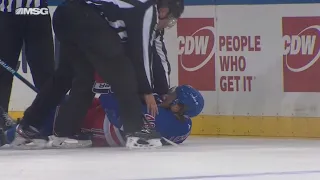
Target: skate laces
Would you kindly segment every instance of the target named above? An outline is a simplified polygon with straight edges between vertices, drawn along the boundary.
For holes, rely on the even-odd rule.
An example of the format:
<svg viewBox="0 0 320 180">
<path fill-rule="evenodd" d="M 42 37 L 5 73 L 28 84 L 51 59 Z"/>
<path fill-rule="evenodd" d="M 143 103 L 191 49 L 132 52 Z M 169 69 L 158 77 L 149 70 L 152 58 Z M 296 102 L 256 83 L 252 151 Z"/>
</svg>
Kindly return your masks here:
<svg viewBox="0 0 320 180">
<path fill-rule="evenodd" d="M 12 118 L 6 113 L 4 116 L 5 118 L 5 124 L 8 128 L 9 127 L 13 126 L 14 123 Z"/>
<path fill-rule="evenodd" d="M 151 130 L 147 128 L 143 127 L 141 131 L 142 132 L 147 134 L 151 134 Z"/>
<path fill-rule="evenodd" d="M 14 125 L 14 121 L 13 120 L 9 115 L 10 114 L 6 113 L 0 106 L 1 116 L 3 119 L 5 123 L 5 126 L 10 127 L 13 125 Z"/>
</svg>

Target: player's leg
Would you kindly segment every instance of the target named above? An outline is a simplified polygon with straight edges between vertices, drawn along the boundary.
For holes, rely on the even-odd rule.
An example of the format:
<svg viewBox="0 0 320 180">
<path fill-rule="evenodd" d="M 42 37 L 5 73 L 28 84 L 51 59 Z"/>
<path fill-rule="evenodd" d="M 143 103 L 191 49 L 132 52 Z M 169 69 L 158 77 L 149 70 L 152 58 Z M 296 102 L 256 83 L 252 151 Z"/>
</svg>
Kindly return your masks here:
<svg viewBox="0 0 320 180">
<path fill-rule="evenodd" d="M 16 128 L 17 124 L 13 123 L 10 127 L 11 128 L 5 129 L 7 130 L 3 129 L 0 128 L 0 148 L 5 145 L 10 144 L 15 140 L 16 134 Z"/>
<path fill-rule="evenodd" d="M 72 83 L 72 87 L 67 101 L 60 106 L 58 115 L 55 121 L 54 128 L 54 140 L 52 145 L 56 147 L 76 148 L 79 147 L 88 147 L 92 145 L 91 139 L 87 138 L 79 138 L 80 126 L 82 125 L 87 112 L 92 102 L 94 95 L 92 91 L 92 87 L 94 82 L 94 69 L 83 53 L 75 46 L 69 45 L 68 49 L 73 52 L 74 56 L 68 60 L 72 61 L 71 62 L 74 74 L 74 77 Z M 69 139 L 73 139 L 75 141 L 69 141 Z M 85 136 L 81 134 L 82 137 L 86 137 Z"/>
<path fill-rule="evenodd" d="M 73 72 L 68 59 L 73 56 L 70 55 L 71 52 L 67 49 L 61 48 L 60 55 L 60 62 L 58 67 L 53 76 L 49 78 L 43 86 L 33 102 L 32 102 L 31 106 L 27 108 L 21 121 L 17 128 L 17 132 L 19 136 L 13 144 L 14 146 L 18 146 L 23 145 L 26 140 L 36 140 L 40 139 L 41 144 L 43 139 L 47 140 L 45 135 L 48 133 L 41 134 L 40 129 L 48 122 L 46 122 L 50 116 L 50 115 L 56 108 L 64 99 L 66 94 L 70 90 L 72 82 Z M 63 44 L 60 45 L 63 47 Z"/>
<path fill-rule="evenodd" d="M 105 120 L 105 113 L 103 108 L 101 107 L 100 102 L 98 98 L 94 98 L 90 107 L 86 115 L 84 122 L 81 127 L 82 132 L 90 134 L 92 138 L 92 146 L 97 147 L 109 146 L 109 144 L 107 140 L 106 141 L 105 131 L 107 127 L 106 127 L 104 122 Z"/>
<path fill-rule="evenodd" d="M 0 147 L 2 147 L 4 145 L 9 144 L 15 139 L 16 125 L 16 124 L 9 116 L 4 110 L 4 109 L 0 107 L 0 116 L 4 116 L 1 118 L 0 119 Z"/>
<path fill-rule="evenodd" d="M 15 123 L 14 121 L 2 107 L 0 107 L 0 129 L 4 131 L 4 132 L 13 127 L 15 127 Z"/>
<path fill-rule="evenodd" d="M 23 119 L 20 123 L 25 123 L 36 127 L 40 127 L 44 120 L 50 113 L 52 111 L 62 102 L 66 94 L 70 90 L 72 83 L 73 75 L 73 71 L 68 60 L 73 57 L 72 52 L 68 49 L 64 48 L 64 44 L 61 44 L 60 55 L 60 62 L 58 67 L 53 76 L 49 78 L 46 82 L 43 87 L 37 95 L 31 106 L 25 111 Z"/>
<path fill-rule="evenodd" d="M 117 33 L 112 30 L 104 19 L 94 12 L 91 8 L 84 5 L 74 4 L 72 5 L 66 5 L 66 7 L 58 7 L 55 13 L 53 22 L 56 33 L 58 36 L 59 27 L 64 27 L 62 35 L 65 35 L 65 38 L 75 42 L 86 54 L 87 58 L 93 65 L 98 74 L 106 81 L 111 84 L 113 90 L 125 108 L 120 108 L 131 111 L 125 115 L 129 120 L 126 122 L 131 122 L 136 125 L 129 125 L 126 129 L 131 132 L 137 130 L 136 127 L 140 128 L 140 111 L 141 109 L 140 100 L 137 94 L 137 81 L 135 78 L 134 70 L 128 58 L 124 56 L 124 52 Z M 138 110 L 138 113 L 130 113 L 135 110 Z M 139 121 L 135 120 L 138 115 Z M 83 19 L 80 21 L 75 21 L 78 19 Z"/>
<path fill-rule="evenodd" d="M 16 68 L 18 61 L 23 42 L 22 39 L 23 30 L 22 25 L 23 27 L 23 21 L 19 18 L 13 15 L 8 13 L 0 12 L 0 32 L 1 36 L 0 43 L 0 59 L 12 68 Z M 10 98 L 13 79 L 13 75 L 6 70 L 0 66 L 0 105 L 6 113 L 8 111 L 8 107 Z M 0 116 L 1 119 L 1 113 Z"/>
<path fill-rule="evenodd" d="M 26 16 L 26 21 L 25 38 L 24 36 L 25 44 L 26 55 L 31 71 L 35 85 L 39 90 L 43 86 L 47 79 L 53 75 L 54 69 L 54 46 L 52 34 L 51 19 L 49 14 L 44 16 Z"/>
</svg>

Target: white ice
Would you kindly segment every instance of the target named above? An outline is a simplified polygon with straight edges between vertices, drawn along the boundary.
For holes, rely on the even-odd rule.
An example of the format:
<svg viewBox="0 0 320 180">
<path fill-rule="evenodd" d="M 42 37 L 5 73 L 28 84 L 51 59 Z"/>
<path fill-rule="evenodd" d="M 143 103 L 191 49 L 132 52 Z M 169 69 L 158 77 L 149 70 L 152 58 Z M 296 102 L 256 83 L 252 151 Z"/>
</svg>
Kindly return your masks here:
<svg viewBox="0 0 320 180">
<path fill-rule="evenodd" d="M 284 180 L 320 180 L 320 140 L 303 140 L 257 139 L 225 138 L 214 138 L 192 137 L 184 145 L 177 147 L 167 147 L 156 150 L 130 150 L 123 148 L 99 148 L 68 150 L 0 150 L 0 180 L 119 180 L 201 180 Z"/>
</svg>

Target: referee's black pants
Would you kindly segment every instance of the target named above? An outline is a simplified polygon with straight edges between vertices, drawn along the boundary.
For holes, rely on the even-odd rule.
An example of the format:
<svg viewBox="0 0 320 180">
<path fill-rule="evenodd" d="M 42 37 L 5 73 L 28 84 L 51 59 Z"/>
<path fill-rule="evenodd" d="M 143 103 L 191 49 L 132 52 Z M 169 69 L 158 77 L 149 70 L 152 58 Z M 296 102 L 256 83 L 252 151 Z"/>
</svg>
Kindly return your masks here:
<svg viewBox="0 0 320 180">
<path fill-rule="evenodd" d="M 42 16 L 18 16 L 11 13 L 0 12 L 0 59 L 14 69 L 17 67 L 19 56 L 24 42 L 25 43 L 26 57 L 31 70 L 35 86 L 40 89 L 45 82 L 54 72 L 54 46 L 52 34 L 51 20 L 50 15 Z M 6 111 L 8 111 L 8 106 L 10 98 L 13 79 L 13 75 L 5 70 L 4 68 L 0 67 L 0 106 Z"/>
<path fill-rule="evenodd" d="M 55 134 L 62 137 L 74 135 L 79 129 L 83 121 L 94 96 L 92 89 L 94 82 L 94 72 L 97 72 L 104 80 L 110 84 L 115 95 L 118 101 L 121 119 L 123 123 L 124 129 L 127 133 L 139 131 L 143 125 L 143 121 L 141 117 L 141 102 L 138 93 L 137 80 L 133 65 L 130 60 L 125 55 L 119 36 L 98 13 L 93 10 L 90 6 L 76 2 L 66 2 L 57 7 L 53 18 L 53 22 L 55 33 L 60 42 L 60 63 L 55 76 L 38 95 L 32 105 L 25 114 L 24 121 L 31 125 L 40 124 L 45 118 L 45 113 L 49 112 L 51 108 L 58 104 L 63 98 L 68 88 L 72 85 L 69 98 L 66 102 L 61 105 L 58 116 L 56 119 L 54 130 Z"/>
</svg>

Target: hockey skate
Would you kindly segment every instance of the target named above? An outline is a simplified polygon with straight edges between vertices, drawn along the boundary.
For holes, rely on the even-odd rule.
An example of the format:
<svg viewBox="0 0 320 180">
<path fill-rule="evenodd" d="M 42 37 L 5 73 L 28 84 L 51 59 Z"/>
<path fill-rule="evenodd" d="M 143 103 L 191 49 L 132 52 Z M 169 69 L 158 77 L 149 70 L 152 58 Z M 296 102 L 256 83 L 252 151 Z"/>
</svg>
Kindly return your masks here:
<svg viewBox="0 0 320 180">
<path fill-rule="evenodd" d="M 150 149 L 162 147 L 161 136 L 159 133 L 154 130 L 149 129 L 147 128 L 143 128 L 141 131 L 130 134 L 129 134 L 125 137 L 127 138 L 126 143 L 126 147 L 130 149 Z"/>
<path fill-rule="evenodd" d="M 9 116 L 7 112 L 6 113 L 2 107 L 0 107 L 0 128 L 4 131 L 8 130 L 9 129 L 15 125 L 15 123 L 13 119 Z"/>
<path fill-rule="evenodd" d="M 57 135 L 53 135 L 49 137 L 51 142 L 52 143 L 50 143 L 53 148 L 60 148 L 64 149 L 79 148 L 85 148 L 90 147 L 92 146 L 92 142 L 91 137 L 89 134 L 80 133 L 70 137 L 60 137 Z"/>
<path fill-rule="evenodd" d="M 1 147 L 7 144 L 6 139 L 5 133 L 3 129 L 0 128 L 0 147 Z"/>
<path fill-rule="evenodd" d="M 48 147 L 49 139 L 47 136 L 43 136 L 37 129 L 31 126 L 22 124 L 18 124 L 16 128 L 16 136 L 14 140 L 11 144 L 11 146 L 14 148 L 25 149 L 41 149 L 46 148 Z"/>
<path fill-rule="evenodd" d="M 2 107 L 0 107 L 0 147 L 5 146 L 3 145 L 7 145 L 8 141 L 7 143 L 6 131 L 11 128 L 14 128 L 15 124 L 15 123 L 11 117 L 9 116 L 7 112 L 6 113 Z"/>
<path fill-rule="evenodd" d="M 130 149 L 150 149 L 162 147 L 162 143 L 161 141 L 162 137 L 153 127 L 143 114 L 142 115 L 142 119 L 144 123 L 144 125 L 140 131 L 132 133 L 129 133 L 125 136 L 126 140 L 126 147 Z"/>
</svg>

